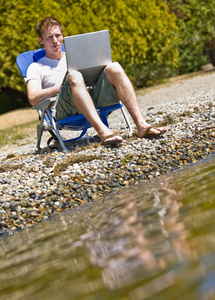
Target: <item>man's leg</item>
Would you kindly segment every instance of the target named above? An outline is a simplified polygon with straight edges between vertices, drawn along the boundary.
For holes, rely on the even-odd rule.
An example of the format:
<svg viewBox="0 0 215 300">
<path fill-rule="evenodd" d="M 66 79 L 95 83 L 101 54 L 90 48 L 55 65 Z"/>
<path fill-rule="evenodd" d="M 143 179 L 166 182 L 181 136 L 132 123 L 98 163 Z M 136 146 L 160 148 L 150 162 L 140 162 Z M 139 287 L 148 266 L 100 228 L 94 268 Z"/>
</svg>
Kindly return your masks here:
<svg viewBox="0 0 215 300">
<path fill-rule="evenodd" d="M 117 92 L 118 96 L 121 101 L 126 107 L 128 111 L 133 119 L 137 127 L 139 137 L 143 137 L 145 134 L 147 128 L 151 125 L 146 122 L 143 117 L 137 100 L 135 92 L 131 83 L 129 79 L 122 68 L 118 63 L 112 63 L 105 68 L 105 71 L 108 78 L 111 83 L 115 88 Z M 165 129 L 161 128 L 151 128 L 148 133 L 151 134 L 160 134 Z"/>
<path fill-rule="evenodd" d="M 82 76 L 80 72 L 75 71 L 68 73 L 68 80 L 71 90 L 71 92 L 74 103 L 76 106 L 86 118 L 89 122 L 94 128 L 97 132 L 101 140 L 103 140 L 108 136 L 112 134 L 111 130 L 101 121 L 100 117 L 97 112 L 94 104 L 91 97 L 88 92 L 85 86 L 85 84 Z M 121 141 L 123 140 L 120 136 L 117 136 L 110 138 L 111 140 L 116 139 L 117 141 Z"/>
</svg>

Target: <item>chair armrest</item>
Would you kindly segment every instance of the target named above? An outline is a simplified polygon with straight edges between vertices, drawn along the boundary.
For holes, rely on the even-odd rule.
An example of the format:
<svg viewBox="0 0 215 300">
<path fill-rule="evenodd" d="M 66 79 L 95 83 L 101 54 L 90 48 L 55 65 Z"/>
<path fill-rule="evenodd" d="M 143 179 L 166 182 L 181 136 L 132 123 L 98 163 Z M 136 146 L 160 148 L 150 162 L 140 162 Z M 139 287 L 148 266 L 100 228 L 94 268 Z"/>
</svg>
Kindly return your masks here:
<svg viewBox="0 0 215 300">
<path fill-rule="evenodd" d="M 31 107 L 33 108 L 31 109 L 40 110 L 42 111 L 48 109 L 46 108 L 50 108 L 53 105 L 56 100 L 55 98 L 48 98 L 50 99 L 46 99 L 41 101 L 37 104 Z"/>
</svg>

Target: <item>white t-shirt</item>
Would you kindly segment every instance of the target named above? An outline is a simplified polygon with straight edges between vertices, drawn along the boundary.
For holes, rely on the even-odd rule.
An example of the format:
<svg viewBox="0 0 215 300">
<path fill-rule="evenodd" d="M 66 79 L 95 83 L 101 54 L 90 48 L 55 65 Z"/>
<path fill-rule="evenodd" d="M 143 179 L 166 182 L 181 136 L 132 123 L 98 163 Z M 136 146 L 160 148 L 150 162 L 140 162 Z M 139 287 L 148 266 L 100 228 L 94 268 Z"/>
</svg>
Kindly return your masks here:
<svg viewBox="0 0 215 300">
<path fill-rule="evenodd" d="M 41 83 L 42 89 L 46 89 L 47 88 L 61 85 L 67 70 L 66 58 L 64 54 L 63 59 L 59 60 L 50 59 L 45 56 L 36 62 L 32 63 L 29 67 L 27 71 L 27 81 L 32 79 L 36 79 L 40 81 Z M 52 107 L 52 112 L 53 116 L 55 116 L 56 110 L 56 101 L 55 103 Z M 55 98 L 57 97 L 52 97 Z"/>
<path fill-rule="evenodd" d="M 35 62 L 30 65 L 27 71 L 27 81 L 31 79 L 38 79 L 41 83 L 41 85 L 43 89 L 55 86 L 57 86 L 61 85 L 64 77 L 67 70 L 66 59 L 64 54 L 63 59 L 59 60 L 50 59 L 45 56 L 41 58 L 38 62 Z"/>
</svg>

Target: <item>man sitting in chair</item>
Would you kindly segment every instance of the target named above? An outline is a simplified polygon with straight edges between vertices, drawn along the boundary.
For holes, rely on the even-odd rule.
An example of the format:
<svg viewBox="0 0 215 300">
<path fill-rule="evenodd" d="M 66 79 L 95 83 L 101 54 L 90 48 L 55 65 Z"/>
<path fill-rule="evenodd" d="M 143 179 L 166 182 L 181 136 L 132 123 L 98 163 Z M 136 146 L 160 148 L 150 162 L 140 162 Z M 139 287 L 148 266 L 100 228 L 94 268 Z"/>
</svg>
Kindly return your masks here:
<svg viewBox="0 0 215 300">
<path fill-rule="evenodd" d="M 101 120 L 95 108 L 110 106 L 118 103 L 120 99 L 127 109 L 136 124 L 138 137 L 144 137 L 147 135 L 160 135 L 165 130 L 162 128 L 156 128 L 149 125 L 144 119 L 140 110 L 133 87 L 130 81 L 121 66 L 115 62 L 107 65 L 101 74 L 93 90 L 89 93 L 85 85 L 82 74 L 77 71 L 67 72 L 67 68 L 65 54 L 62 50 L 63 38 L 63 29 L 61 24 L 55 17 L 47 17 L 37 24 L 37 31 L 40 44 L 44 45 L 46 52 L 46 56 L 42 58 L 37 62 L 31 64 L 28 69 L 27 74 L 27 88 L 28 98 L 31 105 L 35 105 L 43 99 L 57 97 L 56 112 L 56 117 L 57 121 L 67 117 L 82 113 L 99 135 L 102 144 L 116 144 L 121 143 L 123 139 L 119 135 L 114 135 L 111 131 Z"/>
</svg>

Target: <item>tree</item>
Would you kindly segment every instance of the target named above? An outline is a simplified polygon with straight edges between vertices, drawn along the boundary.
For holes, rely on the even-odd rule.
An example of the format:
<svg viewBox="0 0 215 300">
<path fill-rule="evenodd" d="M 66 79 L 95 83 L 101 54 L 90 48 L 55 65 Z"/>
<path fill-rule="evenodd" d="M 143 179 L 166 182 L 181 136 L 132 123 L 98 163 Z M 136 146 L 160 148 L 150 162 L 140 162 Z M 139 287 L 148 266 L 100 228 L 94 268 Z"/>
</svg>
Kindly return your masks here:
<svg viewBox="0 0 215 300">
<path fill-rule="evenodd" d="M 210 60 L 215 66 L 215 0 L 209 0 L 205 1 L 199 0 L 168 0 L 166 1 L 169 6 L 171 10 L 177 17 L 177 23 L 179 27 L 179 72 L 181 73 L 194 71 L 199 70 L 202 65 L 208 63 Z"/>
<path fill-rule="evenodd" d="M 24 0 L 5 0 L 0 6 L 0 18 L 1 34 L 0 45 L 1 49 L 0 56 L 0 88 L 10 88 L 25 92 L 25 86 L 17 68 L 15 61 L 19 53 L 33 49 L 37 46 L 38 42 L 35 28 L 37 23 L 43 18 L 47 16 L 54 16 L 60 20 L 64 27 L 64 36 L 100 30 L 105 29 L 109 29 L 110 33 L 111 44 L 113 60 L 120 62 L 128 75 L 136 86 L 145 86 L 150 84 L 157 78 L 165 76 L 177 66 L 178 59 L 177 42 L 177 30 L 176 19 L 174 15 L 169 13 L 169 8 L 163 0 L 111 0 L 107 1 L 95 0 L 34 0 L 30 1 Z"/>
<path fill-rule="evenodd" d="M 41 1 L 34 0 L 30 1 L 24 0 L 5 0 L 0 7 L 0 20 L 1 34 L 0 45 L 1 49 L 0 56 L 0 63 L 1 67 L 0 72 L 0 87 L 9 87 L 20 91 L 25 91 L 25 87 L 16 65 L 16 58 L 19 53 L 35 48 L 37 46 L 38 42 L 35 29 L 39 19 L 44 17 L 48 14 L 53 14 L 57 11 L 60 11 L 60 5 L 54 1 L 50 7 L 50 1 L 40 0 Z"/>
</svg>

